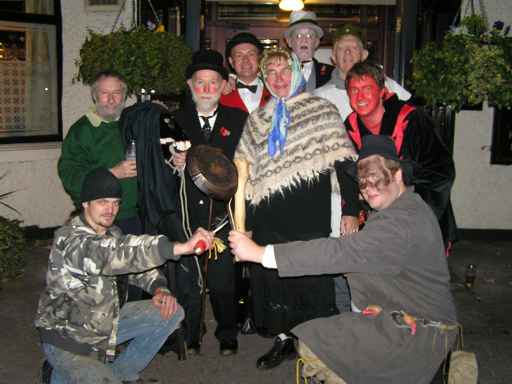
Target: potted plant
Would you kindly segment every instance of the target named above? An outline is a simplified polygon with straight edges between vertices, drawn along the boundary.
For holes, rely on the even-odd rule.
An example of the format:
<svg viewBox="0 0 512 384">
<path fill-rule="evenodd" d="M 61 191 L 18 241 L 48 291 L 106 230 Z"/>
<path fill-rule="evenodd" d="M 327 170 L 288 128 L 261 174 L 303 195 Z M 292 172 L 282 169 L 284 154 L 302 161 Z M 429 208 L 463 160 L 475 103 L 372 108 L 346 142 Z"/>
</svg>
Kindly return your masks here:
<svg viewBox="0 0 512 384">
<path fill-rule="evenodd" d="M 23 273 L 25 263 L 25 256 L 26 242 L 23 230 L 20 226 L 21 221 L 8 219 L 0 215 L 0 283 L 5 280 L 18 277 Z M 0 207 L 7 208 L 16 212 L 19 213 L 16 209 L 4 201 L 4 199 L 13 193 L 13 191 L 0 194 Z M 5 175 L 0 176 L 0 181 Z"/>
<path fill-rule="evenodd" d="M 458 112 L 464 104 L 477 104 L 487 100 L 490 104 L 500 108 L 512 108 L 512 38 L 508 37 L 510 27 L 505 28 L 502 22 L 495 22 L 492 28 L 488 29 L 483 18 L 478 15 L 472 15 L 462 19 L 460 26 L 449 31 L 445 36 L 441 44 L 429 43 L 414 54 L 413 59 L 412 87 L 415 91 L 417 96 L 423 99 L 426 104 L 433 107 L 443 105 Z"/>
<path fill-rule="evenodd" d="M 185 69 L 191 60 L 191 49 L 185 44 L 183 40 L 172 33 L 152 31 L 142 26 L 129 30 L 120 30 L 106 34 L 97 33 L 90 30 L 88 36 L 80 49 L 80 58 L 76 60 L 77 72 L 72 81 L 80 81 L 91 86 L 96 74 L 103 70 L 114 70 L 120 73 L 126 80 L 129 94 L 140 94 L 141 89 L 152 90 L 157 94 L 166 95 L 175 95 L 180 93 L 185 85 Z"/>
</svg>

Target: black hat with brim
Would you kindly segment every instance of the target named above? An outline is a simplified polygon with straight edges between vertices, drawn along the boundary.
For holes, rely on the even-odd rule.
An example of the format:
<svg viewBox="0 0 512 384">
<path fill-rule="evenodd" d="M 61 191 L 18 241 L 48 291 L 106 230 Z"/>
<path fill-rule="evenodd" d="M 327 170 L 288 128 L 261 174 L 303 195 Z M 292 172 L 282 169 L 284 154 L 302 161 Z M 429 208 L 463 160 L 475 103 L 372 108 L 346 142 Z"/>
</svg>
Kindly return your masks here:
<svg viewBox="0 0 512 384">
<path fill-rule="evenodd" d="M 398 156 L 395 144 L 390 136 L 384 135 L 367 135 L 362 138 L 362 144 L 357 161 L 349 166 L 347 170 L 348 174 L 357 180 L 357 163 L 364 159 L 374 155 L 377 155 L 387 159 L 393 160 L 400 163 L 404 176 L 404 181 L 407 186 L 413 183 L 413 174 L 415 166 L 414 162 L 410 160 L 403 160 Z"/>
<path fill-rule="evenodd" d="M 223 57 L 218 51 L 214 50 L 201 50 L 194 53 L 192 59 L 192 63 L 187 66 L 185 73 L 187 79 L 191 79 L 194 73 L 200 70 L 212 70 L 217 72 L 221 75 L 224 80 L 228 80 L 228 73 L 227 69 L 223 65 Z"/>
<path fill-rule="evenodd" d="M 244 43 L 248 43 L 254 45 L 258 50 L 261 55 L 263 50 L 263 46 L 256 36 L 249 32 L 241 32 L 232 37 L 228 42 L 226 46 L 225 52 L 225 56 L 226 60 L 231 56 L 231 52 L 234 47 L 240 44 Z"/>
</svg>

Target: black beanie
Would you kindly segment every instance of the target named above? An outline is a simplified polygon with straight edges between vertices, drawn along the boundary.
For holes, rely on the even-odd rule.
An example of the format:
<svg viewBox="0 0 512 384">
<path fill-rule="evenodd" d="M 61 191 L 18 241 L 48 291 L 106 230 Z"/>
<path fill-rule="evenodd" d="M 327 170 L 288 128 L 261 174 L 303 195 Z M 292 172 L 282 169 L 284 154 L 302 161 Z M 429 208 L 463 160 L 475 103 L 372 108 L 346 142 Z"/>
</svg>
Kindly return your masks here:
<svg viewBox="0 0 512 384">
<path fill-rule="evenodd" d="M 84 179 L 82 186 L 80 198 L 81 202 L 87 202 L 103 198 L 122 198 L 122 192 L 121 185 L 117 178 L 106 168 L 97 168 L 88 173 Z"/>
</svg>

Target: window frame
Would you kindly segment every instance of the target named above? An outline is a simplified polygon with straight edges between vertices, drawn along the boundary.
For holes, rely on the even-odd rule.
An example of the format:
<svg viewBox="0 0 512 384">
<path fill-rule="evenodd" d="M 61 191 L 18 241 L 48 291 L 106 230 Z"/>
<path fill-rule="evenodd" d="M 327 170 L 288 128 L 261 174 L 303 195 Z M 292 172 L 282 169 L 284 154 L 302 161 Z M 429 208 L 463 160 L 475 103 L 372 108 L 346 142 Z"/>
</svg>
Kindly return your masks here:
<svg viewBox="0 0 512 384">
<path fill-rule="evenodd" d="M 57 131 L 55 134 L 41 135 L 17 136 L 5 137 L 0 137 L 0 145 L 7 144 L 32 143 L 57 142 L 62 141 L 63 124 L 62 117 L 63 67 L 62 21 L 61 6 L 61 0 L 54 0 L 54 15 L 47 15 L 27 13 L 11 12 L 1 12 L 0 21 L 38 24 L 45 25 L 51 25 L 55 26 L 56 43 L 57 81 Z"/>
</svg>

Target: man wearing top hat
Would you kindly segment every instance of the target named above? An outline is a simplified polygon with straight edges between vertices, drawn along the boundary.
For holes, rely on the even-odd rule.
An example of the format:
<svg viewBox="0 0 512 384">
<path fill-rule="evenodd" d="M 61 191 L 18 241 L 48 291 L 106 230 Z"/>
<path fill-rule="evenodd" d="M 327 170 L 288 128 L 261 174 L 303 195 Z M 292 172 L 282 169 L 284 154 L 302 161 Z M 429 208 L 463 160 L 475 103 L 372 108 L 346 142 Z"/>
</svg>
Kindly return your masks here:
<svg viewBox="0 0 512 384">
<path fill-rule="evenodd" d="M 263 50 L 263 47 L 259 40 L 252 34 L 248 32 L 241 32 L 230 39 L 226 46 L 225 57 L 228 62 L 230 67 L 236 75 L 235 87 L 227 94 L 221 96 L 220 103 L 225 106 L 238 108 L 246 112 L 250 113 L 257 108 L 263 106 L 269 99 L 270 95 L 263 82 L 258 76 L 259 70 L 259 59 Z"/>
<path fill-rule="evenodd" d="M 302 73 L 306 81 L 306 91 L 310 92 L 328 82 L 334 67 L 328 64 L 318 62 L 314 57 L 316 51 L 324 34 L 323 30 L 318 24 L 316 20 L 316 16 L 314 12 L 300 10 L 291 12 L 289 19 L 289 24 L 284 34 L 286 42 L 291 49 L 298 57 L 302 67 Z"/>
<path fill-rule="evenodd" d="M 248 114 L 240 109 L 227 107 L 219 104 L 220 97 L 228 79 L 227 69 L 223 66 L 223 56 L 215 50 L 201 50 L 193 54 L 192 62 L 186 69 L 186 76 L 191 96 L 183 108 L 176 112 L 175 122 L 187 135 L 193 146 L 205 144 L 221 149 L 224 155 L 232 159 Z M 217 324 L 215 334 L 220 344 L 220 354 L 224 356 L 236 353 L 238 349 L 237 336 L 238 331 L 237 320 L 237 308 L 235 292 L 235 268 L 232 255 L 228 249 L 219 253 L 217 259 L 209 261 L 207 283 L 210 299 Z M 209 227 L 209 197 L 199 190 L 186 173 L 181 182 L 186 186 L 186 202 L 192 231 L 199 227 Z M 187 314 L 186 327 L 189 350 L 198 350 L 200 339 L 200 324 L 198 306 L 199 284 L 195 284 L 187 293 L 191 307 L 187 309 L 187 303 L 180 301 Z M 226 215 L 225 202 L 213 201 L 213 219 L 220 219 Z M 186 152 L 173 154 L 172 161 L 176 167 L 183 169 L 186 162 Z M 190 267 L 190 280 L 196 280 L 201 278 L 196 267 Z M 228 231 L 228 227 L 216 233 L 216 237 L 226 240 Z M 178 301 L 180 298 L 180 289 L 178 285 Z M 208 257 L 207 251 L 202 257 Z"/>
</svg>

